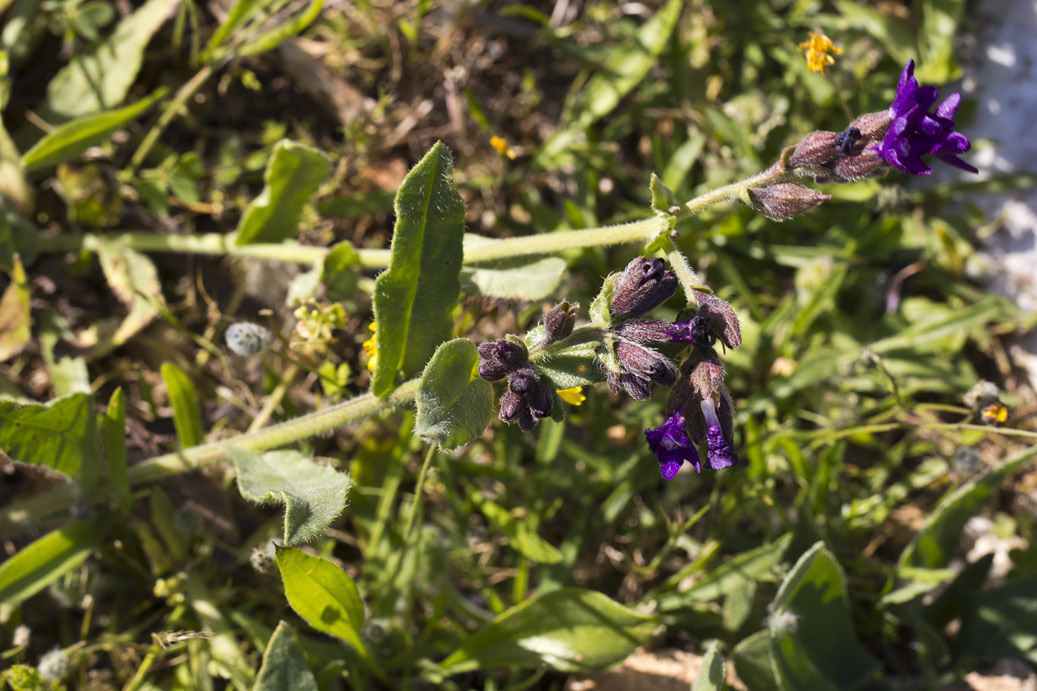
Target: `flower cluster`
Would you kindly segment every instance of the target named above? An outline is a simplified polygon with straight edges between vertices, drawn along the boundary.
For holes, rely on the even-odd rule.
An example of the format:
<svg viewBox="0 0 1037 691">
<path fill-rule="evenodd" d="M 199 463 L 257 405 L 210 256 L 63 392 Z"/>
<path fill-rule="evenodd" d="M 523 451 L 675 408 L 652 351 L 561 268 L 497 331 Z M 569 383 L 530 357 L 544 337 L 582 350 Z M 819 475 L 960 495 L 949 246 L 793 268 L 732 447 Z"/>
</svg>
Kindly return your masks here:
<svg viewBox="0 0 1037 691">
<path fill-rule="evenodd" d="M 550 416 L 553 408 L 553 391 L 541 379 L 540 375 L 529 361 L 527 349 L 520 341 L 502 339 L 496 342 L 484 343 L 478 347 L 480 358 L 478 369 L 480 377 L 487 381 L 496 381 L 507 378 L 508 387 L 500 402 L 500 420 L 509 423 L 517 423 L 523 431 L 531 431 L 540 419 Z"/>
<path fill-rule="evenodd" d="M 934 113 L 928 112 L 938 97 L 937 88 L 930 86 L 921 87 L 914 77 L 914 61 L 909 61 L 902 70 L 893 104 L 887 110 L 863 115 L 854 120 L 844 132 L 816 131 L 808 135 L 783 162 L 784 169 L 802 175 L 809 175 L 819 182 L 840 182 L 884 175 L 893 169 L 916 175 L 927 175 L 933 171 L 921 157 L 931 155 L 949 164 L 970 172 L 978 172 L 976 168 L 960 159 L 958 155 L 969 150 L 970 144 L 965 135 L 956 131 L 953 119 L 962 99 L 959 93 L 952 94 L 939 105 Z M 798 195 L 797 202 L 804 210 L 817 203 Z M 760 191 L 750 190 L 750 197 L 760 196 Z M 786 189 L 784 197 L 791 196 Z"/>
</svg>

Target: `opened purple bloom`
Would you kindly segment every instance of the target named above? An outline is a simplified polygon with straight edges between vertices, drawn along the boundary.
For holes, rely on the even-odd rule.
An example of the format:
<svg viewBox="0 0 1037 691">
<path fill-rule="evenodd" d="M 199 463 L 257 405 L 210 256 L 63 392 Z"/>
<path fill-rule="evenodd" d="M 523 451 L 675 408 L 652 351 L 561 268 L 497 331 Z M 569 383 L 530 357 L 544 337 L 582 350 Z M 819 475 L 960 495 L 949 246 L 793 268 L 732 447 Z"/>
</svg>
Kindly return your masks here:
<svg viewBox="0 0 1037 691">
<path fill-rule="evenodd" d="M 676 476 L 681 466 L 685 461 L 691 464 L 697 472 L 701 472 L 700 460 L 697 452 L 687 435 L 685 428 L 685 419 L 682 413 L 678 411 L 671 414 L 662 426 L 646 430 L 645 434 L 651 451 L 657 455 L 659 461 L 661 476 L 668 481 Z"/>
<path fill-rule="evenodd" d="M 954 130 L 953 118 L 961 102 L 961 93 L 953 93 L 941 103 L 932 115 L 928 111 L 938 97 L 937 88 L 930 86 L 921 87 L 913 75 L 915 62 L 911 60 L 905 66 L 900 77 L 895 98 L 888 112 L 893 120 L 885 136 L 875 149 L 881 158 L 898 170 L 917 175 L 928 175 L 933 170 L 922 160 L 922 156 L 930 154 L 947 163 L 976 174 L 977 169 L 956 156 L 969 150 L 970 144 L 965 135 Z"/>
<path fill-rule="evenodd" d="M 737 464 L 738 458 L 729 440 L 725 439 L 722 427 L 717 415 L 715 404 L 710 396 L 701 400 L 700 407 L 707 425 L 706 436 L 708 449 L 707 454 L 707 459 L 712 470 L 720 470 L 731 467 Z"/>
</svg>

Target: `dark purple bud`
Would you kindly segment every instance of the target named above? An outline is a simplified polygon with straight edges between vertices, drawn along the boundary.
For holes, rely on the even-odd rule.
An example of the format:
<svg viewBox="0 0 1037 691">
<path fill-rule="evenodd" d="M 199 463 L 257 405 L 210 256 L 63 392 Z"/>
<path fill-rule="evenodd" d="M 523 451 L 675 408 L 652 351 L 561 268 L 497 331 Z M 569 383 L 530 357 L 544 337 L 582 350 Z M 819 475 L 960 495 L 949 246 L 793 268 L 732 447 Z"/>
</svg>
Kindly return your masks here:
<svg viewBox="0 0 1037 691">
<path fill-rule="evenodd" d="M 535 422 L 523 396 L 512 391 L 508 390 L 502 397 L 500 401 L 500 411 L 499 416 L 502 421 L 506 423 L 517 423 L 522 431 L 527 432 L 533 429 Z"/>
<path fill-rule="evenodd" d="M 564 339 L 571 335 L 576 321 L 578 305 L 571 305 L 568 301 L 563 301 L 548 312 L 544 319 L 545 333 L 545 346 Z"/>
<path fill-rule="evenodd" d="M 742 342 L 739 321 L 736 313 L 725 300 L 697 291 L 696 295 L 699 301 L 699 311 L 697 317 L 702 323 L 695 328 L 701 328 L 711 337 L 719 339 L 728 348 L 739 348 Z M 712 341 L 705 343 L 695 340 L 703 345 L 712 345 Z M 693 337 L 697 337 L 693 330 Z"/>
<path fill-rule="evenodd" d="M 891 168 L 879 155 L 875 149 L 869 147 L 857 155 L 837 158 L 827 166 L 838 180 L 846 181 L 883 176 L 889 172 Z"/>
<path fill-rule="evenodd" d="M 526 361 L 527 355 L 526 351 L 522 345 L 513 341 L 502 339 L 498 341 L 479 345 L 480 361 L 478 366 L 480 377 L 487 381 L 496 381 L 502 379 Z"/>
<path fill-rule="evenodd" d="M 625 390 L 628 395 L 635 400 L 641 401 L 649 399 L 651 395 L 651 381 L 629 373 L 619 373 L 608 372 L 606 375 L 606 380 L 609 387 L 612 392 L 618 394 L 621 390 Z"/>
<path fill-rule="evenodd" d="M 806 136 L 793 152 L 786 162 L 786 170 L 805 167 L 823 166 L 836 156 L 836 147 L 835 143 L 838 133 L 826 131 L 814 131 Z"/>
<path fill-rule="evenodd" d="M 613 294 L 610 304 L 610 311 L 613 317 L 617 318 L 628 315 L 639 316 L 655 308 L 671 296 L 677 288 L 677 280 L 673 273 L 665 269 L 665 263 L 662 259 L 639 257 L 629 263 L 623 273 L 613 283 Z"/>
<path fill-rule="evenodd" d="M 721 391 L 723 387 L 724 377 L 724 370 L 723 365 L 713 349 L 697 347 L 693 350 L 689 359 L 693 359 L 695 363 L 689 377 L 696 398 L 708 398 Z"/>
<path fill-rule="evenodd" d="M 502 421 L 517 423 L 523 431 L 530 431 L 541 418 L 550 416 L 553 405 L 553 399 L 550 388 L 541 381 L 538 373 L 530 366 L 526 365 L 513 372 L 509 377 L 508 391 L 502 396 L 500 404 L 500 416 Z"/>
<path fill-rule="evenodd" d="M 862 139 L 861 131 L 855 127 L 851 126 L 837 135 L 835 144 L 837 148 L 837 156 L 844 157 L 853 154 L 855 145 Z"/>
<path fill-rule="evenodd" d="M 657 320 L 632 320 L 620 324 L 612 329 L 613 333 L 631 341 L 642 343 L 687 342 L 684 338 L 686 328 L 683 323 L 673 323 Z"/>
<path fill-rule="evenodd" d="M 698 473 L 702 471 L 698 454 L 688 437 L 685 428 L 685 420 L 683 414 L 678 411 L 671 414 L 661 426 L 646 430 L 645 435 L 650 449 L 658 458 L 661 474 L 664 479 L 669 480 L 675 477 L 684 461 L 690 463 Z"/>
<path fill-rule="evenodd" d="M 752 208 L 762 213 L 768 218 L 775 221 L 784 221 L 799 215 L 831 198 L 830 196 L 796 183 L 780 183 L 763 188 L 748 188 L 748 193 Z"/>
<path fill-rule="evenodd" d="M 616 357 L 627 372 L 641 378 L 666 386 L 672 385 L 676 381 L 677 371 L 673 363 L 666 357 L 652 349 L 632 342 L 620 340 L 615 347 Z"/>
</svg>

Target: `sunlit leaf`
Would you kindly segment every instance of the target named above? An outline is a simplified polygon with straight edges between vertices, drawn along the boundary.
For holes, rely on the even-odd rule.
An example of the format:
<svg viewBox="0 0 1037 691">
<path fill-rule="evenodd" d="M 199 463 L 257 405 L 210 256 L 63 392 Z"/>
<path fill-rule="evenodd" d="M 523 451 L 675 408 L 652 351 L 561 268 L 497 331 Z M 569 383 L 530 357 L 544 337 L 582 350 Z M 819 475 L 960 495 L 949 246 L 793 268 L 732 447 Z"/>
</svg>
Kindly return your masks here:
<svg viewBox="0 0 1037 691">
<path fill-rule="evenodd" d="M 13 269 L 10 283 L 0 297 L 0 363 L 17 354 L 27 345 L 31 338 L 30 297 L 27 276 L 19 258 L 15 256 Z"/>
<path fill-rule="evenodd" d="M 306 664 L 305 655 L 292 628 L 285 621 L 281 621 L 271 636 L 263 657 L 263 661 L 253 691 L 317 691 L 318 687 L 315 679 Z"/>
<path fill-rule="evenodd" d="M 446 449 L 452 449 L 469 442 L 481 435 L 490 422 L 493 406 L 493 394 L 491 385 L 479 377 L 477 369 L 479 355 L 475 344 L 466 339 L 454 339 L 439 346 L 423 372 L 416 397 L 417 413 L 414 431 L 421 437 Z"/>
<path fill-rule="evenodd" d="M 76 479 L 84 479 L 90 466 L 97 463 L 99 452 L 96 424 L 90 395 L 75 393 L 44 404 L 23 404 L 0 399 L 0 450 L 15 461 L 49 468 Z"/>
</svg>

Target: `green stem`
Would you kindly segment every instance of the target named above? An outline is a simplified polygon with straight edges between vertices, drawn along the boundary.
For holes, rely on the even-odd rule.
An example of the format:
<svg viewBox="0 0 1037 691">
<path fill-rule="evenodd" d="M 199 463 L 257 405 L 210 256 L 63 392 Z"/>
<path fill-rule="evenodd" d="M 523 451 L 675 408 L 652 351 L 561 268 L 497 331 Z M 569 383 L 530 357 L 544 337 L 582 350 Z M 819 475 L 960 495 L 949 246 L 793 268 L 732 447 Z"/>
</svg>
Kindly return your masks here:
<svg viewBox="0 0 1037 691">
<path fill-rule="evenodd" d="M 131 486 L 153 481 L 204 467 L 225 459 L 231 446 L 256 451 L 263 451 L 284 446 L 333 430 L 338 427 L 412 401 L 417 391 L 419 380 L 413 379 L 402 384 L 385 398 L 377 398 L 369 394 L 262 429 L 148 459 L 128 469 L 127 478 Z M 40 521 L 65 511 L 79 498 L 77 485 L 69 483 L 13 504 L 0 512 L 0 534 L 6 534 L 30 521 Z"/>
<path fill-rule="evenodd" d="M 725 202 L 739 200 L 746 201 L 747 189 L 754 187 L 765 187 L 780 182 L 789 178 L 790 174 L 772 167 L 753 176 L 715 189 L 698 196 L 685 204 L 678 216 L 679 222 L 708 208 Z"/>
<path fill-rule="evenodd" d="M 698 300 L 696 296 L 696 291 L 709 293 L 713 293 L 700 279 L 683 254 L 670 237 L 664 237 L 660 243 L 660 247 L 666 254 L 667 260 L 682 287 L 686 297 L 687 304 L 694 308 L 698 308 Z"/>
<path fill-rule="evenodd" d="M 435 445 L 429 446 L 429 448 L 418 475 L 416 486 L 414 492 L 414 499 L 409 509 L 406 524 L 402 535 L 407 542 L 410 543 L 410 534 L 415 523 L 421 502 L 426 476 L 436 449 Z"/>
<path fill-rule="evenodd" d="M 191 97 L 196 93 L 212 74 L 213 68 L 210 64 L 204 67 L 179 89 L 156 123 L 149 131 L 135 152 L 126 171 L 131 177 L 143 163 L 151 149 L 171 121 L 178 115 Z"/>
</svg>

